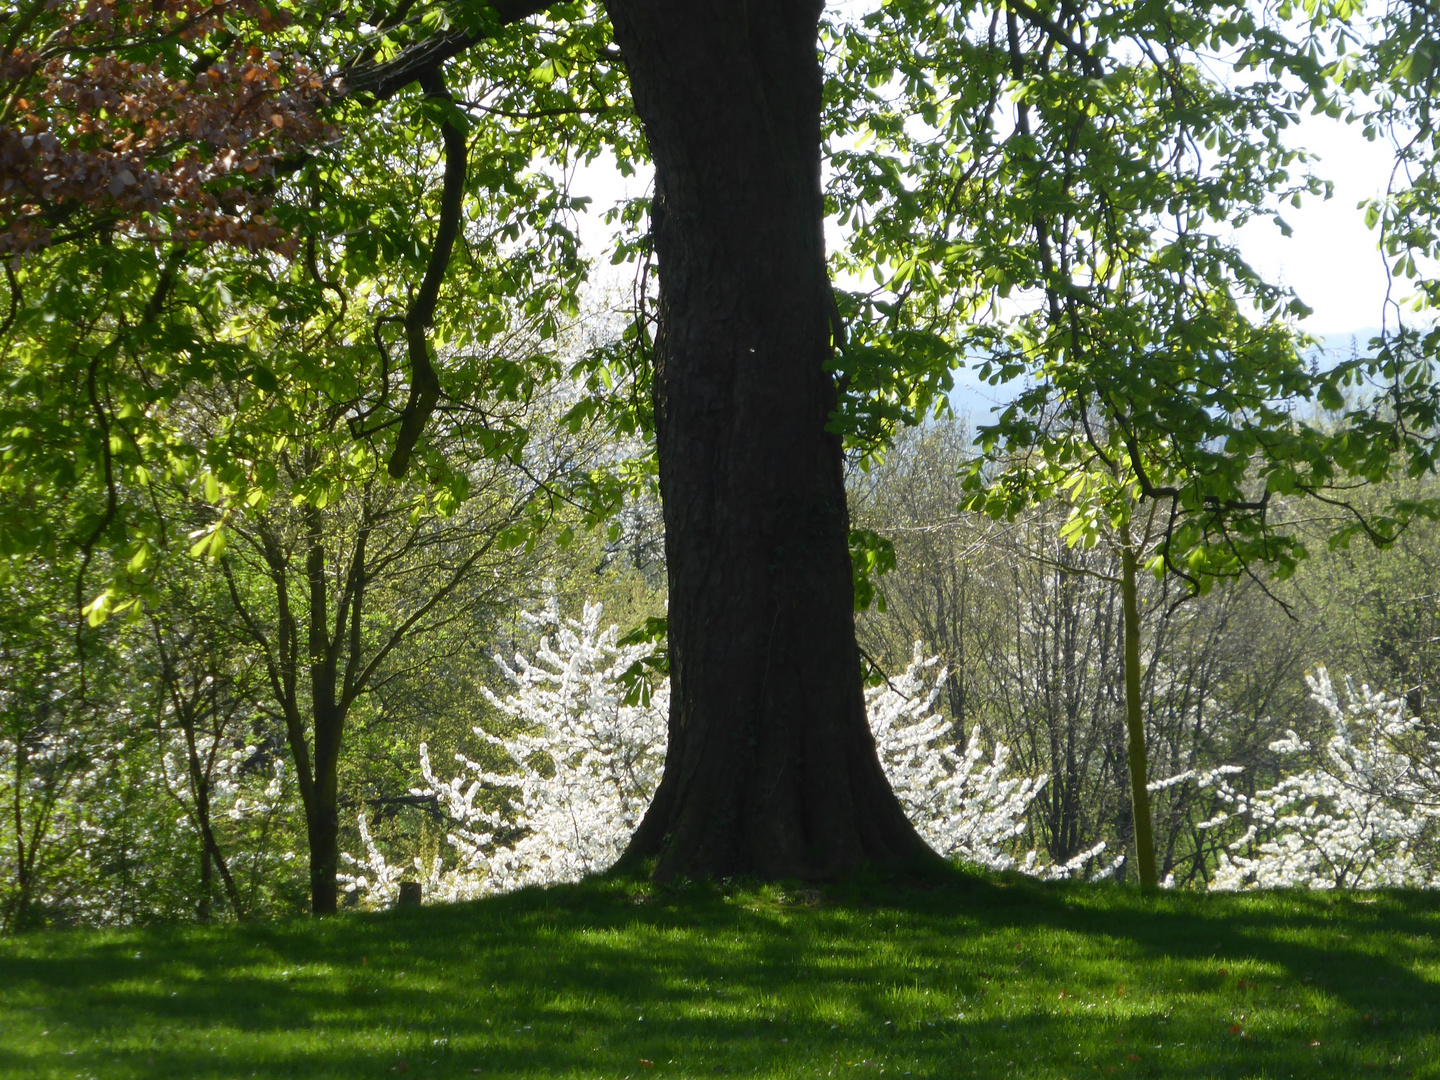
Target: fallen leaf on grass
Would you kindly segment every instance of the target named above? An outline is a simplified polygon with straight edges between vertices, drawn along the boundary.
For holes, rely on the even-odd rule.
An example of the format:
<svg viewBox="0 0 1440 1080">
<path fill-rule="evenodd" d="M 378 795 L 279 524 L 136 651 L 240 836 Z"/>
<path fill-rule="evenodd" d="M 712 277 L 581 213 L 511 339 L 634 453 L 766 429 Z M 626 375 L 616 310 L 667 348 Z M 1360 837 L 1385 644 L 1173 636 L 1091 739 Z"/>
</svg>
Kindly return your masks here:
<svg viewBox="0 0 1440 1080">
<path fill-rule="evenodd" d="M 646 1068 L 650 1068 L 654 1066 L 654 1061 L 648 1059 L 640 1058 L 638 1061 L 639 1065 Z"/>
</svg>

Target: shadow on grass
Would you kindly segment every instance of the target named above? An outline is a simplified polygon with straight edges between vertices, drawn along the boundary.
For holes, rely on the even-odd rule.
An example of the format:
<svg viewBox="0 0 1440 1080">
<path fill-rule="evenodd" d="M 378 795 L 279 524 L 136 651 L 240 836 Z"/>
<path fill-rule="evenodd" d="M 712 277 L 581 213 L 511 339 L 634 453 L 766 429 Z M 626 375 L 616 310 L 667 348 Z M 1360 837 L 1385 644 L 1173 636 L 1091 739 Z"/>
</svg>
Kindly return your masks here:
<svg viewBox="0 0 1440 1080">
<path fill-rule="evenodd" d="M 834 887 L 819 907 L 783 903 L 777 890 L 657 889 L 615 880 L 493 898 L 473 904 L 259 926 L 38 935 L 0 944 L 0 1075 L 130 1077 L 381 1077 L 494 1077 L 765 1076 L 1067 1077 L 1105 1075 L 1192 1077 L 1440 1075 L 1439 903 L 1430 894 L 1165 896 L 1144 899 L 1121 888 L 1059 887 L 957 874 L 923 889 L 876 880 Z"/>
</svg>

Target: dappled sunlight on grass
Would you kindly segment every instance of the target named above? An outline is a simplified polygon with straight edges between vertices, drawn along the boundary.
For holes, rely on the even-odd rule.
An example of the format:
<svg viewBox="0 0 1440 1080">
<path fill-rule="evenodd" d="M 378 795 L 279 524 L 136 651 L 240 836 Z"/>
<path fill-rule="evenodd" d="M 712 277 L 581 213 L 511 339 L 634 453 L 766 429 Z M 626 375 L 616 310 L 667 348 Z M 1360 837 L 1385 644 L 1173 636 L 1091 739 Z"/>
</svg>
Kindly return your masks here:
<svg viewBox="0 0 1440 1080">
<path fill-rule="evenodd" d="M 267 925 L 44 934 L 0 942 L 0 1075 L 20 1077 L 574 1077 L 749 1076 L 782 1077 L 1261 1077 L 1440 1076 L 1440 900 L 1429 894 L 1164 895 L 1147 900 L 1117 887 L 1055 886 L 960 874 L 924 889 L 877 881 L 828 888 L 819 904 L 793 903 L 778 889 L 653 888 L 614 880 L 493 898 L 468 905 Z"/>
</svg>

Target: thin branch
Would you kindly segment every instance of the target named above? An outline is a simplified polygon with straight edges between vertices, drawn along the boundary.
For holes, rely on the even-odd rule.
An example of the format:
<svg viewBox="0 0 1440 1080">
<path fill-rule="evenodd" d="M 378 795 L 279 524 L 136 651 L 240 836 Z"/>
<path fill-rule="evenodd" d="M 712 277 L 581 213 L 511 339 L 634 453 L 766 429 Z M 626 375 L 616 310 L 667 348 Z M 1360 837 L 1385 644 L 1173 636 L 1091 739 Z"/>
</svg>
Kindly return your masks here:
<svg viewBox="0 0 1440 1080">
<path fill-rule="evenodd" d="M 21 296 L 21 290 L 11 262 L 7 260 L 4 265 L 5 272 L 10 292 L 10 307 L 9 312 L 3 323 L 0 323 L 0 338 L 4 338 L 11 328 L 17 318 Z"/>
<path fill-rule="evenodd" d="M 1355 518 L 1361 529 L 1375 547 L 1383 549 L 1394 543 L 1399 537 L 1400 533 L 1406 530 L 1413 518 L 1408 519 L 1402 523 L 1395 535 L 1387 536 L 1377 531 L 1369 522 L 1365 515 L 1351 503 L 1322 495 L 1319 488 L 1297 483 L 1297 488 L 1312 497 L 1325 504 L 1333 506 L 1346 512 Z"/>
<path fill-rule="evenodd" d="M 512 119 L 527 120 L 543 119 L 564 116 L 597 116 L 604 115 L 617 111 L 618 106 L 610 105 L 595 107 L 558 107 L 531 111 L 519 110 L 509 110 L 484 104 L 478 101 L 459 101 L 460 105 L 468 110 L 477 110 L 488 114 Z"/>
<path fill-rule="evenodd" d="M 459 30 L 437 34 L 405 49 L 391 59 L 371 66 L 368 55 L 342 69 L 333 81 L 341 97 L 362 93 L 381 101 L 387 100 L 404 88 L 504 27 L 537 14 L 549 7 L 555 0 L 490 0 L 494 23 L 485 29 Z"/>
<path fill-rule="evenodd" d="M 405 475 L 414 449 L 439 399 L 441 390 L 438 376 L 430 360 L 427 330 L 433 319 L 440 289 L 447 271 L 455 240 L 462 226 L 463 202 L 467 172 L 467 146 L 465 134 L 448 114 L 441 124 L 445 163 L 439 218 L 427 267 L 419 289 L 411 301 L 405 317 L 406 338 L 410 371 L 410 390 L 388 468 L 391 477 L 398 479 Z M 437 67 L 420 74 L 420 83 L 428 98 L 449 107 L 453 100 Z"/>
<path fill-rule="evenodd" d="M 484 543 L 455 569 L 449 580 L 392 632 L 388 640 L 354 680 L 353 687 L 346 687 L 346 696 L 343 700 L 346 705 L 363 691 L 377 669 L 420 620 L 450 595 L 465 577 L 471 568 L 486 554 L 498 539 L 499 533 L 498 528 Z"/>
</svg>

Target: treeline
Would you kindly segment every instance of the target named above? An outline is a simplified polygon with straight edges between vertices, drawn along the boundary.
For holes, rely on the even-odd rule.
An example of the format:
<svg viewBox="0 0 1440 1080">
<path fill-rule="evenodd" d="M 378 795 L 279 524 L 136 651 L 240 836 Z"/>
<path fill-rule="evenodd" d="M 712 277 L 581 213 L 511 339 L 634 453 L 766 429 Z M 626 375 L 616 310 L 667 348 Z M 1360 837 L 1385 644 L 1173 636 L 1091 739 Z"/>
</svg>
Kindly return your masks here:
<svg viewBox="0 0 1440 1080">
<path fill-rule="evenodd" d="M 654 513 L 638 504 L 622 508 L 605 527 L 588 529 L 574 490 L 623 460 L 615 447 L 558 423 L 567 402 L 563 387 L 526 405 L 527 441 L 512 455 L 466 445 L 486 433 L 480 425 L 454 425 L 444 448 L 459 478 L 440 490 L 421 479 L 396 484 L 364 460 L 335 481 L 334 445 L 319 437 L 278 446 L 269 461 L 277 473 L 269 494 L 227 516 L 183 477 L 149 487 L 145 512 L 165 526 L 122 567 L 72 547 L 12 559 L 0 591 L 0 926 L 8 930 L 44 924 L 98 924 L 257 916 L 337 906 L 340 852 L 359 849 L 356 820 L 363 811 L 383 844 L 413 853 L 436 848 L 445 833 L 433 800 L 412 795 L 421 741 L 449 757 L 487 708 L 479 687 L 498 679 L 492 656 L 532 642 L 516 616 L 557 586 L 568 603 L 603 593 L 621 618 L 639 620 L 663 610 Z M 87 616 L 85 582 L 128 571 L 141 581 L 134 600 L 103 620 Z M 200 440 L 225 425 L 225 405 L 198 397 L 182 402 Z"/>
<path fill-rule="evenodd" d="M 628 629 L 665 610 L 663 548 L 657 506 L 633 499 L 610 527 L 586 531 L 552 498 L 551 480 L 614 454 L 554 425 L 518 465 L 478 455 L 469 467 L 466 498 L 438 513 L 422 486 L 356 483 L 322 506 L 282 497 L 226 526 L 223 545 L 196 556 L 183 545 L 151 551 L 156 589 L 125 614 L 92 627 L 80 621 L 74 591 L 83 556 L 27 562 L 27 573 L 6 579 L 0 609 L 0 838 L 0 915 L 7 929 L 54 923 L 104 923 L 269 915 L 346 902 L 336 885 L 342 851 L 362 851 L 361 816 L 393 864 L 441 856 L 448 823 L 433 795 L 417 794 L 420 743 L 442 764 L 458 750 L 496 770 L 508 765 L 470 732 L 478 722 L 500 731 L 516 723 L 488 705 L 480 688 L 504 689 L 493 656 L 536 646 L 517 614 L 556 592 L 567 611 L 592 598 L 606 602 L 606 618 Z M 1009 523 L 959 510 L 972 437 L 965 421 L 940 421 L 907 433 L 878 466 L 851 479 L 854 522 L 893 541 L 897 567 L 875 580 L 880 594 L 857 619 L 874 680 L 903 672 L 918 641 L 950 670 L 938 703 L 957 742 L 1009 747 L 1012 776 L 1049 776 L 1015 845 L 1062 865 L 1104 840 L 1111 857 L 1134 851 L 1126 749 L 1118 553 L 1066 544 L 1061 510 L 1038 510 Z M 1434 737 L 1440 660 L 1437 525 L 1416 521 L 1390 549 L 1315 545 L 1290 580 L 1238 577 L 1191 598 L 1172 575 L 1142 584 L 1144 713 L 1153 784 L 1155 826 L 1160 874 L 1180 886 L 1207 886 L 1237 829 L 1202 828 L 1296 767 L 1272 746 L 1293 730 L 1309 741 L 1308 759 L 1324 757 L 1327 719 L 1304 680 L 1319 667 L 1400 694 Z M 176 487 L 163 511 L 206 535 L 213 508 Z M 302 448 L 281 456 L 288 484 L 306 484 L 311 458 Z M 540 505 L 550 517 L 544 530 L 516 525 Z M 503 790 L 481 795 L 503 807 Z M 1303 539 L 1313 523 L 1290 523 Z"/>
<path fill-rule="evenodd" d="M 885 599 L 859 618 L 860 642 L 881 670 L 900 670 L 918 640 L 950 668 L 943 701 L 961 739 L 978 729 L 986 743 L 1009 745 L 1016 772 L 1051 778 L 1031 808 L 1032 841 L 1059 864 L 1103 840 L 1133 866 L 1134 828 L 1127 759 L 1122 652 L 1120 554 L 1112 546 L 1069 546 L 1061 534 L 1070 507 L 1056 503 L 1006 522 L 964 512 L 963 466 L 974 457 L 969 424 L 953 420 L 906 432 L 881 466 L 855 480 L 852 513 L 857 523 L 894 540 L 897 567 L 879 581 Z M 1433 741 L 1440 732 L 1436 695 L 1440 688 L 1440 528 L 1418 520 L 1381 551 L 1361 540 L 1333 550 L 1324 541 L 1336 525 L 1313 504 L 1300 504 L 1288 526 L 1310 552 L 1289 580 L 1241 574 L 1193 597 L 1173 575 L 1141 577 L 1142 687 L 1151 783 L 1189 776 L 1152 792 L 1159 876 L 1183 885 L 1205 886 L 1235 832 L 1199 826 L 1232 809 L 1236 792 L 1250 799 L 1304 762 L 1323 764 L 1330 735 L 1326 712 L 1312 696 L 1305 677 L 1319 668 L 1402 698 Z M 1298 759 L 1270 748 L 1293 728 L 1310 746 Z M 1432 492 L 1401 488 L 1369 492 L 1376 508 L 1397 494 L 1418 497 Z M 1244 769 L 1207 784 L 1207 775 L 1226 765 Z"/>
</svg>

